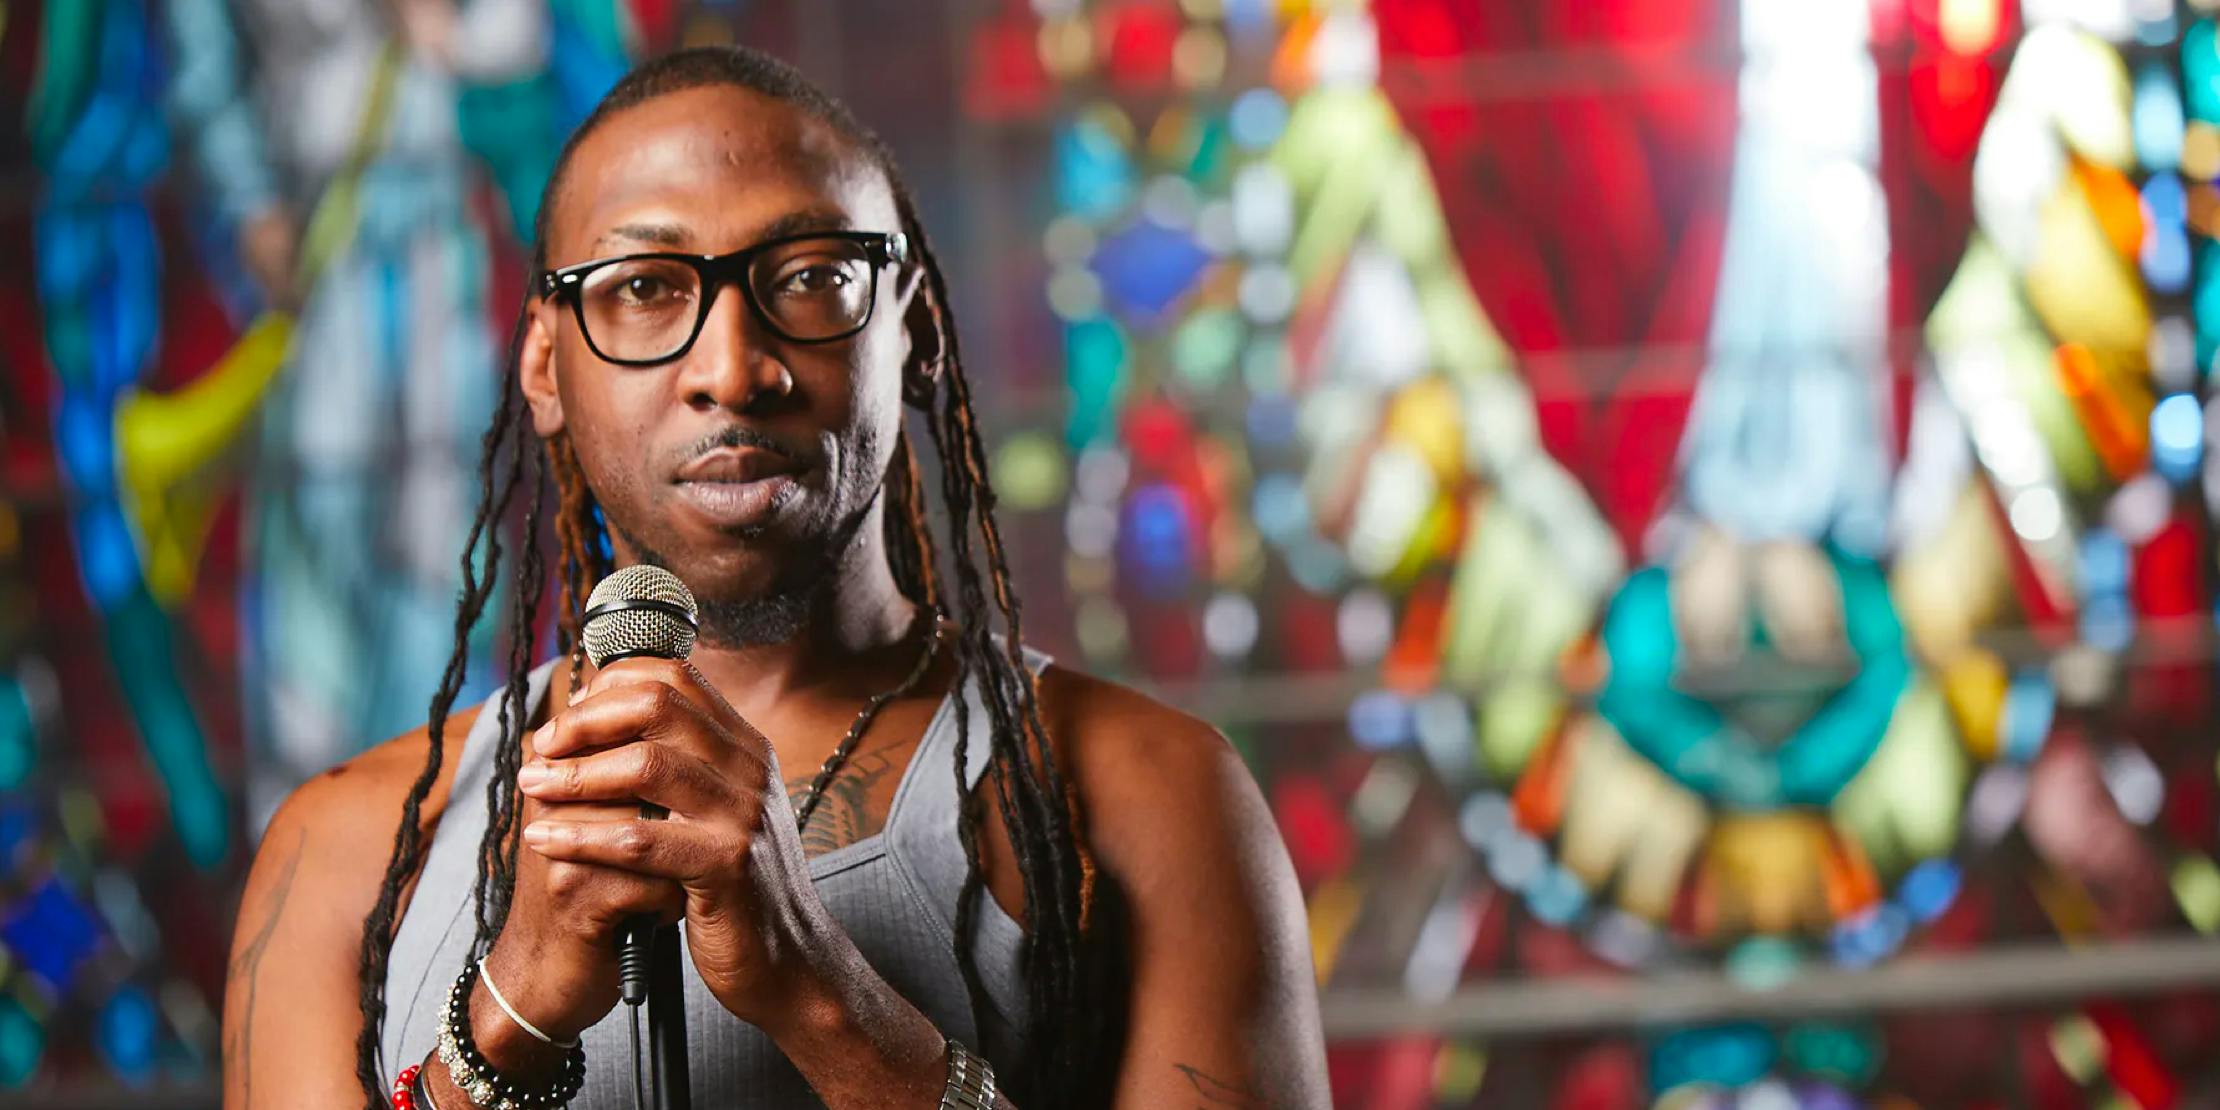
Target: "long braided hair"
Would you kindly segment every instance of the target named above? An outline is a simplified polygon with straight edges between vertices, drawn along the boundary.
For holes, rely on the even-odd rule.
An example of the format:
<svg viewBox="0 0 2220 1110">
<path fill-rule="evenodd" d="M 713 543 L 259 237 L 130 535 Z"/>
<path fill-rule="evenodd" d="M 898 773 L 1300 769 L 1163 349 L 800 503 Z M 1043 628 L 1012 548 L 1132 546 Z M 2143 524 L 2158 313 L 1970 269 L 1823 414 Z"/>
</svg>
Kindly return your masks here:
<svg viewBox="0 0 2220 1110">
<path fill-rule="evenodd" d="M 1122 1041 L 1124 998 L 1116 988 L 1117 945 L 1102 938 L 1113 918 L 1096 894 L 1094 861 L 1082 838 L 1076 794 L 1047 741 L 1032 673 L 1023 660 L 1019 601 L 1012 586 L 945 278 L 889 149 L 844 106 L 780 60 L 742 46 L 682 50 L 641 66 L 619 82 L 572 135 L 557 158 L 537 214 L 533 269 L 544 270 L 550 202 L 579 142 L 616 112 L 666 94 L 706 86 L 735 86 L 801 109 L 851 140 L 885 175 L 924 281 L 920 290 L 938 342 L 922 345 L 905 371 L 905 399 L 935 453 L 947 528 L 938 542 L 927 511 L 927 481 L 908 426 L 901 431 L 885 482 L 884 532 L 895 579 L 905 596 L 928 611 L 946 611 L 953 620 L 957 689 L 973 684 L 987 713 L 986 730 L 976 736 L 966 699 L 957 698 L 954 768 L 961 806 L 957 829 L 968 864 L 955 921 L 955 953 L 975 1014 L 991 1013 L 973 951 L 983 891 L 980 852 L 984 808 L 964 777 L 971 743 L 988 744 L 987 781 L 1022 878 L 1025 931 L 1021 957 L 1029 1019 L 1024 1059 L 1004 1085 L 1024 1104 L 1080 1107 L 1105 1103 Z M 386 1009 L 385 982 L 402 889 L 422 863 L 421 808 L 441 770 L 447 724 L 466 674 L 469 632 L 486 613 L 501 575 L 504 523 L 521 512 L 509 618 L 507 672 L 474 891 L 474 955 L 486 951 L 503 926 L 515 880 L 519 828 L 517 792 L 527 683 L 547 573 L 538 536 L 553 486 L 557 632 L 575 681 L 583 664 L 580 628 L 589 587 L 612 570 L 596 503 L 566 434 L 534 442 L 517 372 L 526 319 L 522 310 L 511 338 L 500 402 L 480 449 L 481 498 L 466 536 L 453 648 L 429 711 L 425 762 L 408 793 L 375 905 L 364 921 L 359 967 L 362 1026 L 357 1045 L 357 1073 L 370 1108 L 382 1106 L 380 1039 Z"/>
</svg>

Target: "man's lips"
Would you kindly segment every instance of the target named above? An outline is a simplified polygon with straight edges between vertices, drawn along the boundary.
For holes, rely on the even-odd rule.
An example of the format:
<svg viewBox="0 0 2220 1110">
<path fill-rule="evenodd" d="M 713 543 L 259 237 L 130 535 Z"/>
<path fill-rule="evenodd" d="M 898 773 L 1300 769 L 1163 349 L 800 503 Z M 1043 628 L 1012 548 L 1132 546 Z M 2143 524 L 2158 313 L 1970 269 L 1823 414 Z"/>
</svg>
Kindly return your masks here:
<svg viewBox="0 0 2220 1110">
<path fill-rule="evenodd" d="M 749 447 L 729 447 L 715 449 L 694 458 L 678 469 L 673 480 L 680 483 L 749 483 L 773 477 L 796 474 L 802 468 L 791 456 L 763 448 Z"/>
<path fill-rule="evenodd" d="M 779 507 L 796 488 L 796 477 L 805 467 L 793 456 L 760 446 L 717 447 L 690 460 L 675 473 L 673 483 L 694 509 L 714 527 L 721 529 L 757 527 L 768 523 Z"/>
</svg>

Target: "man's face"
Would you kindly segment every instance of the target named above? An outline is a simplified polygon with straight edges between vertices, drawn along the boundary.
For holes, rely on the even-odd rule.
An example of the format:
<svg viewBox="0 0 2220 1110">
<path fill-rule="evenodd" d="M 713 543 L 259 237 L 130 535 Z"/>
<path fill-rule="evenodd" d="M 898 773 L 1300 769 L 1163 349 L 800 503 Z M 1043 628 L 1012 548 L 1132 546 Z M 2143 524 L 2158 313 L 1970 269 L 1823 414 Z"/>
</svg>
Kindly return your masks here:
<svg viewBox="0 0 2220 1110">
<path fill-rule="evenodd" d="M 914 291 L 914 268 L 880 267 L 869 323 L 853 336 L 825 343 L 796 343 L 770 331 L 736 283 L 719 287 L 693 346 L 677 359 L 650 367 L 618 365 L 595 355 L 568 303 L 542 302 L 532 313 L 521 368 L 523 387 L 541 436 L 567 431 L 622 557 L 664 564 L 689 583 L 709 613 L 805 592 L 827 575 L 874 505 L 900 427 L 902 372 L 911 347 L 904 320 Z M 609 256 L 661 251 L 719 255 L 800 232 L 901 230 L 886 177 L 852 142 L 799 108 L 739 88 L 714 86 L 666 94 L 611 116 L 580 143 L 550 204 L 547 258 L 551 270 Z"/>
</svg>

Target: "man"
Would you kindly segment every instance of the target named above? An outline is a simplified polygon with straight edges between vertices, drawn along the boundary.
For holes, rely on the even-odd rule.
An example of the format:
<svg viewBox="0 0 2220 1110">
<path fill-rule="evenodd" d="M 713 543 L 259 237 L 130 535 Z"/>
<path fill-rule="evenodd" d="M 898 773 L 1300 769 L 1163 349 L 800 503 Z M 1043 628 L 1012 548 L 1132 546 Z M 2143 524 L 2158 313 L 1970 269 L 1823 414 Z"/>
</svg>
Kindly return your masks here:
<svg viewBox="0 0 2220 1110">
<path fill-rule="evenodd" d="M 377 1105 L 398 1074 L 411 1077 L 394 1102 L 460 1110 L 503 1085 L 522 1103 L 628 1106 L 632 1087 L 612 938 L 628 916 L 683 918 L 689 959 L 689 1048 L 697 1106 L 937 1107 L 979 1093 L 990 1065 L 1002 1107 L 1324 1106 L 1323 1055 L 1301 901 L 1266 807 L 1236 755 L 1211 728 L 1128 691 L 1025 654 L 944 282 L 890 157 L 849 114 L 782 64 L 745 50 L 703 49 L 665 57 L 623 80 L 564 149 L 540 210 L 539 256 L 504 403 L 484 446 L 486 493 L 465 550 L 484 554 L 466 577 L 458 630 L 483 613 L 500 561 L 499 524 L 522 490 L 528 533 L 539 525 L 544 467 L 559 492 L 561 622 L 574 645 L 589 580 L 615 564 L 656 563 L 676 573 L 700 600 L 703 627 L 690 661 L 530 667 L 523 654 L 545 576 L 533 543 L 517 556 L 510 681 L 485 710 L 449 716 L 465 658 L 458 645 L 428 724 L 306 784 L 274 818 L 246 889 L 226 1006 L 226 1099 L 231 1107 Z M 947 527 L 935 543 L 904 408 L 936 448 Z M 641 820 L 640 802 L 665 806 L 668 820 Z"/>
</svg>

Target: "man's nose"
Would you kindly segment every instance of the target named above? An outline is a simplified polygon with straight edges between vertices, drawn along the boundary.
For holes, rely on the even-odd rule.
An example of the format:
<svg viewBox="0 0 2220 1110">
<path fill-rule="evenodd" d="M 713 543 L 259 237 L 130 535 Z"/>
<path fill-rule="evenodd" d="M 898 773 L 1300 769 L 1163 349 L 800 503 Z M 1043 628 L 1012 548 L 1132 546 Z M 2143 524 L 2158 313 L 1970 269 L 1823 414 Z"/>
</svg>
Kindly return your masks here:
<svg viewBox="0 0 2220 1110">
<path fill-rule="evenodd" d="M 722 408 L 734 411 L 746 411 L 791 394 L 794 384 L 791 373 L 778 356 L 775 337 L 749 305 L 745 291 L 730 282 L 717 287 L 695 341 L 683 365 L 678 385 L 689 406 L 698 409 Z"/>
</svg>

